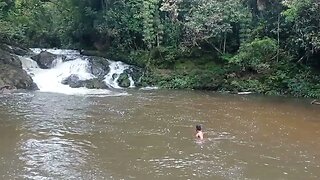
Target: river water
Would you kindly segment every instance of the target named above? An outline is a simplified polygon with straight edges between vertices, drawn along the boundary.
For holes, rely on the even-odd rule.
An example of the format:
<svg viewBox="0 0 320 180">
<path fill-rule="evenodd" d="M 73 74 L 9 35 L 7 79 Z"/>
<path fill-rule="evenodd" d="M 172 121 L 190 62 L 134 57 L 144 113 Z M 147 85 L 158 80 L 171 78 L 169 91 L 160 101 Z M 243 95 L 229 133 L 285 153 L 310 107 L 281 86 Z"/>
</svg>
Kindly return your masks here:
<svg viewBox="0 0 320 180">
<path fill-rule="evenodd" d="M 91 96 L 87 95 L 77 96 L 41 92 L 0 95 L 0 179 L 115 179 L 162 179 L 166 180 L 187 179 L 295 179 L 320 179 L 320 107 L 310 105 L 308 100 L 302 99 L 256 96 L 248 96 L 226 95 L 208 92 L 186 91 L 173 91 L 159 90 L 153 91 L 131 90 L 126 95 L 118 96 Z M 202 124 L 205 132 L 205 140 L 201 142 L 194 138 L 195 124 Z"/>
</svg>

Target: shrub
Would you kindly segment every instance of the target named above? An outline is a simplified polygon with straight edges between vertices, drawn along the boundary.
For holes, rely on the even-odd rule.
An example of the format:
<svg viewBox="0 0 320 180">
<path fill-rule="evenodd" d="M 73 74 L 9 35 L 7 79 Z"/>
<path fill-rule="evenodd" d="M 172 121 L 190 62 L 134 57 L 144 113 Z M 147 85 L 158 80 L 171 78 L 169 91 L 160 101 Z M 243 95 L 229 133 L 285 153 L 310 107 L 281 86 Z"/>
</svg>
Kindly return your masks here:
<svg viewBox="0 0 320 180">
<path fill-rule="evenodd" d="M 238 54 L 231 58 L 227 58 L 229 61 L 229 63 L 236 64 L 240 66 L 242 70 L 242 71 L 246 71 L 251 70 L 257 73 L 264 73 L 269 71 L 276 57 L 277 52 L 277 48 L 276 41 L 270 38 L 265 38 L 263 39 L 255 39 L 254 41 L 247 43 L 243 44 L 240 48 Z"/>
</svg>

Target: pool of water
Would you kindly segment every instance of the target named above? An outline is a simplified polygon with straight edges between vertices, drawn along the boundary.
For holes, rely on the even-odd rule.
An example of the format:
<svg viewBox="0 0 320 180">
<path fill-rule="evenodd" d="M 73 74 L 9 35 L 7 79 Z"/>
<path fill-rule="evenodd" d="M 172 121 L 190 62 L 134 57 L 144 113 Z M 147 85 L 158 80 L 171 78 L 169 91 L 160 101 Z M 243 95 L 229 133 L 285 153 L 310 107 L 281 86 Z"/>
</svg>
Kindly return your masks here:
<svg viewBox="0 0 320 180">
<path fill-rule="evenodd" d="M 119 96 L 91 96 L 87 95 L 75 96 L 41 92 L 0 95 L 0 174 L 0 179 L 154 179 L 261 179 L 320 179 L 320 107 L 310 105 L 308 99 L 301 99 L 276 97 L 225 95 L 211 92 L 154 90 L 150 91 L 132 90 L 127 95 Z M 205 135 L 204 141 L 199 141 L 194 138 L 196 124 L 202 124 Z"/>
</svg>

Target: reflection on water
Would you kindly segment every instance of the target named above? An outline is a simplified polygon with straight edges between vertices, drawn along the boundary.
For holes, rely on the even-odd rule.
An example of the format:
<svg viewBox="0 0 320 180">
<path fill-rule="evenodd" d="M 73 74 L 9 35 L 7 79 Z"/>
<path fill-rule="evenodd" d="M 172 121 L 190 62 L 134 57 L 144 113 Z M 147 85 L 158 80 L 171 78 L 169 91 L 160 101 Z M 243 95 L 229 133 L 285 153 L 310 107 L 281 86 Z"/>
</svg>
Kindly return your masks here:
<svg viewBox="0 0 320 180">
<path fill-rule="evenodd" d="M 183 91 L 132 91 L 130 96 L 108 97 L 84 96 L 69 96 L 57 94 L 41 93 L 27 93 L 0 96 L 0 163 L 4 165 L 0 170 L 0 179 L 318 179 L 320 175 L 319 169 L 320 165 L 319 153 L 320 145 L 320 120 L 319 107 L 311 106 L 304 100 L 299 99 L 224 95 L 212 93 Z M 200 142 L 194 139 L 195 124 L 203 124 L 205 135 L 205 140 Z"/>
<path fill-rule="evenodd" d="M 80 145 L 76 144 L 70 140 L 55 137 L 44 139 L 44 140 L 29 139 L 21 144 L 21 149 L 22 153 L 19 154 L 20 158 L 25 164 L 24 170 L 26 174 L 24 178 L 41 179 L 52 176 L 57 177 L 68 177 L 73 178 L 78 177 L 82 177 L 81 171 L 76 170 L 79 168 L 85 167 L 85 158 L 89 155 L 84 148 Z"/>
</svg>

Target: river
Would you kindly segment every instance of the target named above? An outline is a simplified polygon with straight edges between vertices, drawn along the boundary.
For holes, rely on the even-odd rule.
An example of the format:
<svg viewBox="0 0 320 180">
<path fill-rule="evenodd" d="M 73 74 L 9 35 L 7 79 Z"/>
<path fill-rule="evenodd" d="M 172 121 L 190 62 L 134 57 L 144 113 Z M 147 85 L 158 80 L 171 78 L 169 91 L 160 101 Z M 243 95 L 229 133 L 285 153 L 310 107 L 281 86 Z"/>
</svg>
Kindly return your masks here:
<svg viewBox="0 0 320 180">
<path fill-rule="evenodd" d="M 33 92 L 0 95 L 0 179 L 98 179 L 161 179 L 165 180 L 188 179 L 298 179 L 320 179 L 320 107 L 310 105 L 309 100 L 303 99 L 275 97 L 226 95 L 217 93 L 193 91 L 180 91 L 158 90 L 145 91 L 141 90 L 130 90 L 125 94 L 114 96 L 66 95 L 53 93 Z M 196 124 L 202 124 L 206 139 L 201 143 L 194 138 Z"/>
</svg>

